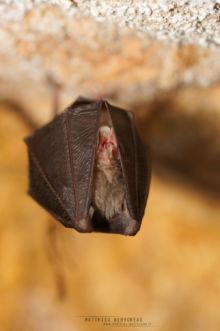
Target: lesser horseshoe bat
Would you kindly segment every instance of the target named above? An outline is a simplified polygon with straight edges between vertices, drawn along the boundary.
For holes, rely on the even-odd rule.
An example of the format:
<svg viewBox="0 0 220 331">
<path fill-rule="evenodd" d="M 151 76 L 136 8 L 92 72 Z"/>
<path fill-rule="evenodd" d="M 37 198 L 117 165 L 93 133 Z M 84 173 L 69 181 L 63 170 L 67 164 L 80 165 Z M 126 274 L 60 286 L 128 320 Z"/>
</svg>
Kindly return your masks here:
<svg viewBox="0 0 220 331">
<path fill-rule="evenodd" d="M 80 232 L 99 232 L 114 233 L 126 235 L 135 235 L 140 228 L 148 195 L 150 182 L 150 162 L 149 149 L 141 141 L 136 130 L 132 113 L 114 106 L 103 100 L 92 100 L 80 97 L 52 121 L 36 131 L 30 136 L 24 139 L 28 147 L 29 163 L 29 194 L 41 205 L 66 227 L 73 228 Z"/>
</svg>

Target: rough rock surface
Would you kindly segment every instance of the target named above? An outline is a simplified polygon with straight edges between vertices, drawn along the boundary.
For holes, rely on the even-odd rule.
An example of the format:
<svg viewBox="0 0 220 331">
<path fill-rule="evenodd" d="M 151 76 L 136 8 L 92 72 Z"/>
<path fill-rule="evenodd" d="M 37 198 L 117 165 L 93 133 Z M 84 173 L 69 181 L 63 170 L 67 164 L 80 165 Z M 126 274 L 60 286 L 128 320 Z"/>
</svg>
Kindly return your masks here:
<svg viewBox="0 0 220 331">
<path fill-rule="evenodd" d="M 47 81 L 48 74 L 52 74 L 55 80 L 62 85 L 62 107 L 68 104 L 79 94 L 94 96 L 100 96 L 117 97 L 118 102 L 128 105 L 132 102 L 142 99 L 146 100 L 153 96 L 161 90 L 168 90 L 182 84 L 205 86 L 219 82 L 220 70 L 220 51 L 218 46 L 220 35 L 220 4 L 216 1 L 196 1 L 191 2 L 157 1 L 70 1 L 66 0 L 54 1 L 9 1 L 0 2 L 1 27 L 0 34 L 1 47 L 0 52 L 1 69 L 0 74 L 0 96 L 15 100 L 34 113 L 35 118 L 42 122 L 50 117 L 50 91 Z"/>
</svg>

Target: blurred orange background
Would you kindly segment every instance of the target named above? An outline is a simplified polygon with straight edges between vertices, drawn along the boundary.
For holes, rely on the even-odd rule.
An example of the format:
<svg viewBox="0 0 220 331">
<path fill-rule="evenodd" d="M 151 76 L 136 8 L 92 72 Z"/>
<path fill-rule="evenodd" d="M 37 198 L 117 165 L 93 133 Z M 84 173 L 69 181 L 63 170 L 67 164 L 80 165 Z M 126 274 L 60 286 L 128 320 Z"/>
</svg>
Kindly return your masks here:
<svg viewBox="0 0 220 331">
<path fill-rule="evenodd" d="M 151 324 L 153 330 L 179 331 L 184 330 L 219 330 L 220 324 L 219 306 L 220 300 L 220 270 L 219 263 L 220 241 L 220 207 L 219 202 L 203 194 L 183 181 L 158 177 L 153 171 L 152 183 L 147 207 L 141 230 L 135 237 L 94 233 L 90 234 L 80 234 L 73 230 L 66 229 L 58 223 L 26 194 L 27 184 L 27 161 L 26 148 L 22 138 L 31 131 L 12 107 L 2 105 L 0 111 L 0 208 L 1 220 L 0 243 L 0 288 L 1 292 L 0 329 L 5 331 L 94 330 L 113 329 L 98 322 L 87 322 L 80 316 L 91 315 L 115 315 L 123 317 L 140 317 Z M 119 330 L 124 327 L 114 327 Z"/>
</svg>

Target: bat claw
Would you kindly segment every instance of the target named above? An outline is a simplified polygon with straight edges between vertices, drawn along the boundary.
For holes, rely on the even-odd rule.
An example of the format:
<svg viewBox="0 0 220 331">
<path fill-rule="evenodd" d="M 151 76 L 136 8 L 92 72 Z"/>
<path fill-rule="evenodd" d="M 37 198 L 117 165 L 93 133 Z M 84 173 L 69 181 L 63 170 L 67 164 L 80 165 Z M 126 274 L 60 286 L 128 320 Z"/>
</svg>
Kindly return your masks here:
<svg viewBox="0 0 220 331">
<path fill-rule="evenodd" d="M 125 235 L 134 236 L 138 231 L 140 227 L 140 224 L 134 219 L 124 213 L 122 213 L 117 215 L 110 220 L 109 219 L 110 229 L 111 231 L 109 232 L 116 233 L 122 233 Z"/>
<path fill-rule="evenodd" d="M 78 231 L 83 232 L 92 232 L 93 228 L 92 230 L 92 226 L 89 218 L 87 217 L 85 218 L 83 218 L 78 221 Z"/>
<path fill-rule="evenodd" d="M 131 218 L 128 224 L 125 229 L 125 235 L 130 235 L 130 236 L 134 235 L 138 232 L 139 228 L 138 223 L 136 220 L 132 219 Z"/>
</svg>

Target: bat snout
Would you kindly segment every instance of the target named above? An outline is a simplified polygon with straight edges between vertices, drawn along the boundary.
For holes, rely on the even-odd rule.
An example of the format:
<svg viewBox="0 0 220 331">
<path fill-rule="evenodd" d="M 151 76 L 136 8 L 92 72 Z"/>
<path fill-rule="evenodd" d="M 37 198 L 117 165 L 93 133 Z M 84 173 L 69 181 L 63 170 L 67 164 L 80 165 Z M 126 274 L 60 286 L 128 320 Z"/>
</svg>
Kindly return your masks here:
<svg viewBox="0 0 220 331">
<path fill-rule="evenodd" d="M 118 159 L 118 148 L 116 138 L 114 134 L 113 129 L 107 126 L 101 126 L 99 130 L 99 140 L 97 150 L 97 161 L 99 165 L 106 168 L 107 167 L 112 167 L 117 159 Z"/>
</svg>

